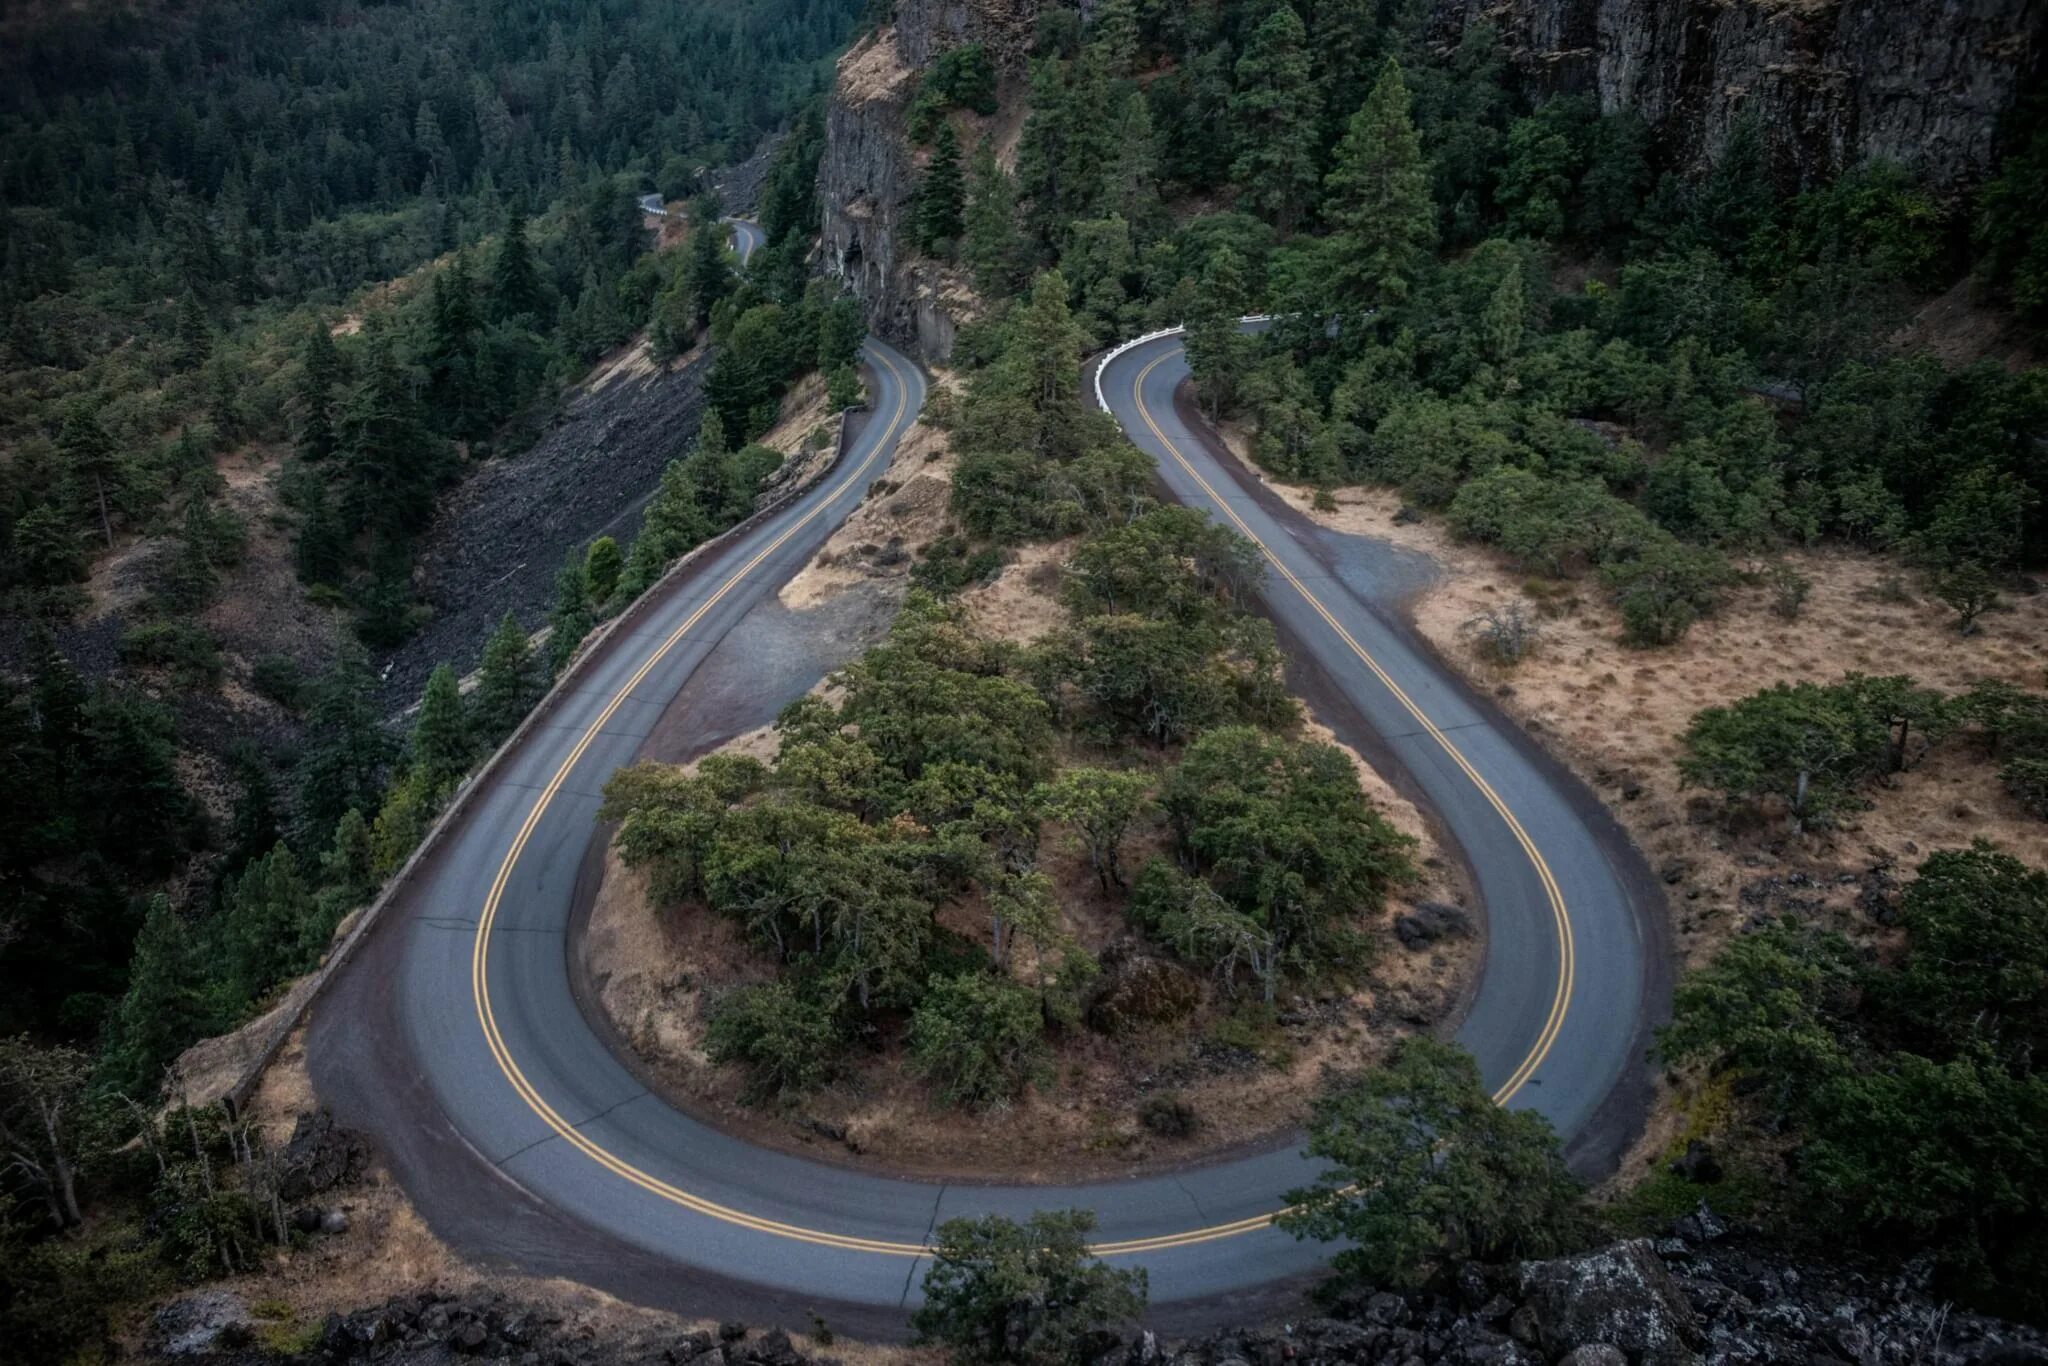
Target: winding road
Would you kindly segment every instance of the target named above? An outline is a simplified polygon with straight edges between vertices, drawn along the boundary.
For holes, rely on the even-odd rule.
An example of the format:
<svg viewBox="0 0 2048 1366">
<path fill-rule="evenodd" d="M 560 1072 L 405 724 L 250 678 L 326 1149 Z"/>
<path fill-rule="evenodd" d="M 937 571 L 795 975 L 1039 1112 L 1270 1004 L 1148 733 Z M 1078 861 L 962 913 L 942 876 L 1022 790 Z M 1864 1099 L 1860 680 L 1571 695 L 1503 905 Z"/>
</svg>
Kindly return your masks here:
<svg viewBox="0 0 2048 1366">
<path fill-rule="evenodd" d="M 639 1301 L 797 1322 L 814 1307 L 841 1330 L 894 1334 L 916 1295 L 931 1229 L 953 1216 L 1086 1205 L 1097 1213 L 1100 1253 L 1146 1267 L 1161 1321 L 1197 1323 L 1316 1271 L 1325 1253 L 1269 1226 L 1282 1194 L 1315 1172 L 1292 1144 L 1165 1175 L 1065 1188 L 944 1184 L 869 1175 L 756 1148 L 669 1107 L 622 1062 L 579 1005 L 564 945 L 598 864 L 595 816 L 606 776 L 635 758 L 692 675 L 725 634 L 802 566 L 887 467 L 925 392 L 920 369 L 881 341 L 866 347 L 872 406 L 833 472 L 806 496 L 732 535 L 638 603 L 481 779 L 312 1017 L 307 1046 L 316 1089 L 345 1121 L 372 1130 L 428 1223 L 460 1250 L 490 1262 L 582 1280 Z M 1097 392 L 1182 501 L 1210 510 L 1262 545 L 1271 568 L 1265 601 L 1298 659 L 1369 725 L 1460 846 L 1490 917 L 1487 966 L 1460 1033 L 1505 1103 L 1542 1109 L 1592 1166 L 1609 1159 L 1628 1132 L 1656 990 L 1653 886 L 1600 804 L 1429 656 L 1374 599 L 1393 592 L 1375 542 L 1324 536 L 1269 497 L 1175 403 L 1185 368 L 1177 335 L 1122 347 L 1100 367 Z M 763 678 L 763 695 L 800 691 L 811 680 Z M 736 223 L 742 256 L 760 239 Z"/>
</svg>

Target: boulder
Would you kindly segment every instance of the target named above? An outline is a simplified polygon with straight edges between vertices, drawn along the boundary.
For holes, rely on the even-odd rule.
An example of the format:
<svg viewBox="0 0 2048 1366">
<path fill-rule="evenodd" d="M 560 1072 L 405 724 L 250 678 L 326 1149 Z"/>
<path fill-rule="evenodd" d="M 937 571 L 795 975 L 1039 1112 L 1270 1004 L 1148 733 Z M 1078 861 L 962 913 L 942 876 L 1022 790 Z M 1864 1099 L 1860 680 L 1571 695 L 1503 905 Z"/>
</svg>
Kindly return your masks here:
<svg viewBox="0 0 2048 1366">
<path fill-rule="evenodd" d="M 200 1357 L 238 1348 L 250 1342 L 254 1323 L 241 1296 L 226 1290 L 206 1290 L 175 1300 L 157 1312 L 151 1324 L 150 1337 L 157 1355 L 164 1357 Z"/>
<path fill-rule="evenodd" d="M 339 1126 L 325 1109 L 299 1114 L 284 1153 L 285 1170 L 280 1186 L 280 1194 L 286 1201 L 301 1201 L 320 1193 L 359 1182 L 370 1163 L 370 1146 L 362 1134 Z"/>
<path fill-rule="evenodd" d="M 1584 1255 L 1522 1264 L 1519 1275 L 1521 1298 L 1533 1314 L 1536 1339 L 1545 1352 L 1554 1357 L 1581 1346 L 1603 1344 L 1619 1348 L 1644 1366 L 1677 1366 L 1692 1362 L 1703 1340 L 1700 1325 L 1693 1309 L 1646 1239 L 1635 1239 Z"/>
<path fill-rule="evenodd" d="M 1395 935 L 1406 948 L 1418 949 L 1442 939 L 1470 935 L 1471 921 L 1462 909 L 1440 902 L 1421 902 L 1411 912 L 1397 917 L 1394 922 Z"/>
<path fill-rule="evenodd" d="M 1629 1366 L 1629 1360 L 1626 1354 L 1618 1348 L 1609 1344 L 1600 1343 L 1578 1346 L 1559 1359 L 1558 1366 Z"/>
<path fill-rule="evenodd" d="M 1696 1184 L 1716 1184 L 1722 1179 L 1723 1170 L 1710 1145 L 1699 1139 L 1688 1140 L 1684 1153 L 1670 1164 L 1670 1170 L 1688 1182 Z"/>
</svg>

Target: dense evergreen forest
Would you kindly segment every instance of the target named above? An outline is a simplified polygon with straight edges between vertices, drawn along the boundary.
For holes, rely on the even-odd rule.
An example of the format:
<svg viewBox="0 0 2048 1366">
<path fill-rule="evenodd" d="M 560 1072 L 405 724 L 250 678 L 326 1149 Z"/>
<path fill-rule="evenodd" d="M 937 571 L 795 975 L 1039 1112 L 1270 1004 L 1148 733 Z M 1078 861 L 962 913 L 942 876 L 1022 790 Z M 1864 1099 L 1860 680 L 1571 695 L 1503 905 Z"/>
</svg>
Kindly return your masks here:
<svg viewBox="0 0 2048 1366">
<path fill-rule="evenodd" d="M 857 11 L 847 0 L 764 0 L 742 4 L 366 5 L 291 1 L 10 15 L 0 95 L 0 753 L 8 806 L 0 838 L 0 1112 L 10 1174 L 0 1298 L 30 1360 L 101 1340 L 100 1306 L 176 1275 L 244 1265 L 262 1217 L 190 1184 L 238 1151 L 211 1117 L 190 1135 L 194 1164 L 151 1175 L 114 1149 L 160 1130 L 123 1099 L 152 1100 L 182 1047 L 244 1020 L 322 952 L 335 925 L 403 861 L 460 777 L 518 722 L 583 636 L 697 542 L 744 516 L 782 457 L 752 445 L 791 377 L 820 366 L 849 386 L 860 319 L 806 279 L 822 91 Z M 631 546 L 603 538 L 563 566 L 547 652 L 509 618 L 487 644 L 474 692 L 438 670 L 405 734 L 386 725 L 368 660 L 420 622 L 411 561 L 441 493 L 477 464 L 530 443 L 590 361 L 650 325 L 664 357 L 708 334 L 720 344 L 703 431 L 679 450 Z M 259 529 L 281 531 L 307 597 L 333 621 L 332 667 L 316 674 L 285 652 L 229 666 L 205 619 Z M 736 270 L 700 173 L 744 158 L 783 133 L 758 209 L 769 238 L 751 275 Z M 114 656 L 70 648 L 132 560 L 143 587 L 122 601 Z M 686 244 L 660 256 L 637 199 L 646 190 L 693 201 Z M 242 741 L 194 730 L 236 688 L 261 699 L 268 722 Z M 132 1209 L 148 1208 L 152 1230 L 52 1240 L 95 1206 Z M 274 491 L 257 529 L 229 495 L 223 472 L 253 471 Z"/>
</svg>

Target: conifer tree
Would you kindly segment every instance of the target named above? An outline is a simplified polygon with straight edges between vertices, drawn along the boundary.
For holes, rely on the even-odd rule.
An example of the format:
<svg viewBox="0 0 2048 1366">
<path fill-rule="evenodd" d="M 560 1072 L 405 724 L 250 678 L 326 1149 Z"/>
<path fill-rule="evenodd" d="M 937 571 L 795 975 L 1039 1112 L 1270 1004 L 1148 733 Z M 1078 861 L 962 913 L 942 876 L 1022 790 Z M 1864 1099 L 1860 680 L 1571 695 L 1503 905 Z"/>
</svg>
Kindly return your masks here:
<svg viewBox="0 0 2048 1366">
<path fill-rule="evenodd" d="M 441 441 L 429 430 L 406 374 L 395 353 L 388 324 L 377 322 L 367 328 L 359 376 L 340 409 L 339 446 L 349 484 L 345 513 L 352 523 L 383 533 L 403 535 L 420 529 L 431 515 L 433 499 L 445 467 Z"/>
<path fill-rule="evenodd" d="M 466 771 L 472 751 L 468 718 L 459 683 L 452 667 L 444 663 L 434 668 L 425 687 L 410 742 L 410 762 L 421 775 L 429 791 L 437 793 L 451 789 Z"/>
<path fill-rule="evenodd" d="M 586 551 L 585 572 L 588 592 L 593 606 L 601 606 L 610 599 L 618 583 L 622 566 L 621 552 L 615 539 L 608 535 L 595 538 Z"/>
<path fill-rule="evenodd" d="M 1239 330 L 1239 319 L 1247 302 L 1243 260 L 1227 243 L 1212 253 L 1196 295 L 1195 310 L 1189 320 L 1185 340 L 1186 353 L 1202 407 L 1214 418 L 1232 408 L 1249 362 L 1249 341 Z"/>
<path fill-rule="evenodd" d="M 309 330 L 301 349 L 301 368 L 295 395 L 297 415 L 296 452 L 303 461 L 318 462 L 327 459 L 336 449 L 334 418 L 335 392 L 339 377 L 339 357 L 329 329 L 317 320 Z"/>
<path fill-rule="evenodd" d="M 300 873 L 298 861 L 289 848 L 280 844 L 251 863 L 230 889 L 221 926 L 224 942 L 221 947 L 226 971 L 224 1013 L 236 1015 L 300 965 L 303 950 L 317 947 L 317 935 L 313 892 Z"/>
<path fill-rule="evenodd" d="M 119 477 L 119 460 L 113 439 L 102 423 L 92 400 L 80 397 L 66 405 L 58 440 L 59 452 L 65 463 L 67 474 L 90 492 L 93 515 L 101 527 L 107 549 L 113 548 L 110 505 L 110 496 Z"/>
<path fill-rule="evenodd" d="M 127 989 L 110 1022 L 103 1066 L 111 1085 L 136 1096 L 156 1096 L 164 1068 L 214 1023 L 202 988 L 207 975 L 194 934 L 173 909 L 168 896 L 153 895 L 131 955 Z"/>
<path fill-rule="evenodd" d="M 571 549 L 557 576 L 555 604 L 550 616 L 552 631 L 549 643 L 552 672 L 558 674 L 573 656 L 592 625 L 588 602 L 588 588 L 582 556 Z"/>
<path fill-rule="evenodd" d="M 1340 235 L 1338 249 L 1344 288 L 1351 302 L 1369 305 L 1405 297 L 1426 267 L 1435 238 L 1435 209 L 1432 201 L 1430 172 L 1413 122 L 1409 95 L 1398 64 L 1390 58 L 1364 103 L 1351 120 L 1326 183 L 1325 216 Z"/>
<path fill-rule="evenodd" d="M 1136 10 L 1133 0 L 1102 0 L 1095 13 L 1089 39 L 1102 47 L 1108 72 L 1118 79 L 1130 76 L 1135 68 L 1139 45 L 1139 34 Z"/>
<path fill-rule="evenodd" d="M 307 741 L 294 771 L 294 818 L 299 847 L 316 849 L 325 843 L 346 810 L 372 810 L 380 798 L 391 747 L 375 703 L 374 681 L 361 654 L 350 650 L 318 681 L 307 719 Z"/>
<path fill-rule="evenodd" d="M 1016 192 L 1013 180 L 996 159 L 992 139 L 984 137 L 976 147 L 970 166 L 967 203 L 964 214 L 963 258 L 974 273 L 977 289 L 992 297 L 1005 297 L 1013 287 L 1021 253 L 1016 216 Z"/>
<path fill-rule="evenodd" d="M 320 877 L 326 886 L 340 894 L 344 901 L 352 903 L 368 896 L 374 888 L 370 824 L 362 811 L 350 808 L 336 825 L 332 839 L 320 859 Z"/>
<path fill-rule="evenodd" d="M 544 301 L 540 278 L 533 259 L 524 213 L 515 205 L 510 212 L 491 268 L 488 315 L 491 321 L 501 323 L 521 318 L 537 321 L 543 313 Z"/>
<path fill-rule="evenodd" d="M 433 410 L 451 433 L 466 437 L 479 434 L 486 414 L 475 372 L 476 339 L 480 324 L 466 255 L 458 252 L 445 268 L 435 273 L 430 292 L 430 318 L 424 360 L 428 373 L 429 397 Z"/>
<path fill-rule="evenodd" d="M 1105 179 L 1107 211 L 1123 218 L 1140 235 L 1159 217 L 1158 154 L 1149 106 L 1144 94 L 1134 91 L 1124 98 L 1117 118 L 1114 139 L 1115 152 Z"/>
<path fill-rule="evenodd" d="M 962 233 L 965 193 L 956 137 L 950 120 L 941 119 L 934 136 L 931 157 L 919 189 L 916 216 L 916 234 L 919 248 L 930 255 L 949 250 Z"/>
<path fill-rule="evenodd" d="M 726 246 L 726 233 L 720 217 L 720 208 L 716 197 L 705 193 L 694 200 L 690 210 L 690 228 L 682 279 L 693 303 L 696 326 L 702 328 L 710 323 L 713 306 L 731 294 L 735 284 Z"/>
<path fill-rule="evenodd" d="M 1295 10 L 1283 4 L 1257 27 L 1236 67 L 1236 89 L 1229 102 L 1237 152 L 1230 173 L 1242 188 L 1244 202 L 1255 211 L 1265 214 L 1284 232 L 1294 228 L 1313 200 L 1317 177 L 1316 150 L 1318 107 L 1310 77 L 1305 30 Z"/>
<path fill-rule="evenodd" d="M 472 727 L 479 742 L 493 745 L 516 727 L 536 699 L 537 688 L 529 637 L 509 610 L 486 644 L 481 663 L 478 684 L 472 700 Z"/>
</svg>

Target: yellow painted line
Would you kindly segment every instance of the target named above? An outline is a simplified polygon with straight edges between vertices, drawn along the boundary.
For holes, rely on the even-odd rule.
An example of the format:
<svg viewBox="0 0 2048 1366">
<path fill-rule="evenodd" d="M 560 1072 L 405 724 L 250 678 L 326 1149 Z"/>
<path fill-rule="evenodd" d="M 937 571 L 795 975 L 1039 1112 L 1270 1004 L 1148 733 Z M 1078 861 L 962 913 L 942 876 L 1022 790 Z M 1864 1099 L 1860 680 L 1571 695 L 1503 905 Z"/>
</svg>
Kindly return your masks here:
<svg viewBox="0 0 2048 1366">
<path fill-rule="evenodd" d="M 631 677 L 587 729 L 539 796 L 515 837 L 487 895 L 473 945 L 471 984 L 479 1020 L 493 1059 L 515 1091 L 551 1131 L 604 1168 L 661 1199 L 700 1214 L 751 1230 L 834 1249 L 915 1258 L 929 1251 L 927 1245 L 854 1237 L 768 1219 L 713 1202 L 659 1179 L 605 1149 L 570 1124 L 534 1088 L 511 1055 L 496 1022 L 488 984 L 489 937 L 511 873 L 546 810 L 592 742 L 632 691 L 736 584 L 845 493 L 901 433 L 907 388 L 901 371 L 879 351 L 876 358 L 899 380 L 898 400 L 884 440 L 818 506 L 788 527 L 690 614 Z M 1154 435 L 1401 701 L 1485 793 L 1516 834 L 1539 870 L 1559 920 L 1564 951 L 1559 990 L 1543 1040 L 1496 1099 L 1503 1101 L 1540 1062 L 1560 1024 L 1569 990 L 1571 942 L 1561 896 L 1539 854 L 1500 799 L 1443 735 L 1270 550 L 1258 540 L 1156 426 L 1139 393 L 1137 406 Z M 1200 1244 L 1269 1227 L 1278 1212 L 1165 1235 L 1095 1245 L 1091 1250 L 1099 1256 L 1132 1255 Z M 1138 386 L 1164 358 L 1141 371 Z"/>
<path fill-rule="evenodd" d="M 1494 1102 L 1504 1104 L 1520 1089 L 1549 1053 L 1562 1026 L 1575 976 L 1575 951 L 1572 931 L 1562 893 L 1540 851 L 1502 798 L 1455 745 L 1276 554 L 1267 546 L 1161 430 L 1143 399 L 1143 388 L 1148 376 L 1175 353 L 1170 350 L 1143 367 L 1133 385 L 1133 396 L 1140 415 L 1155 439 L 1265 557 L 1477 787 L 1509 829 L 1530 860 L 1548 899 L 1558 937 L 1560 953 L 1558 977 L 1549 1015 L 1529 1053 L 1494 1094 Z"/>
</svg>

